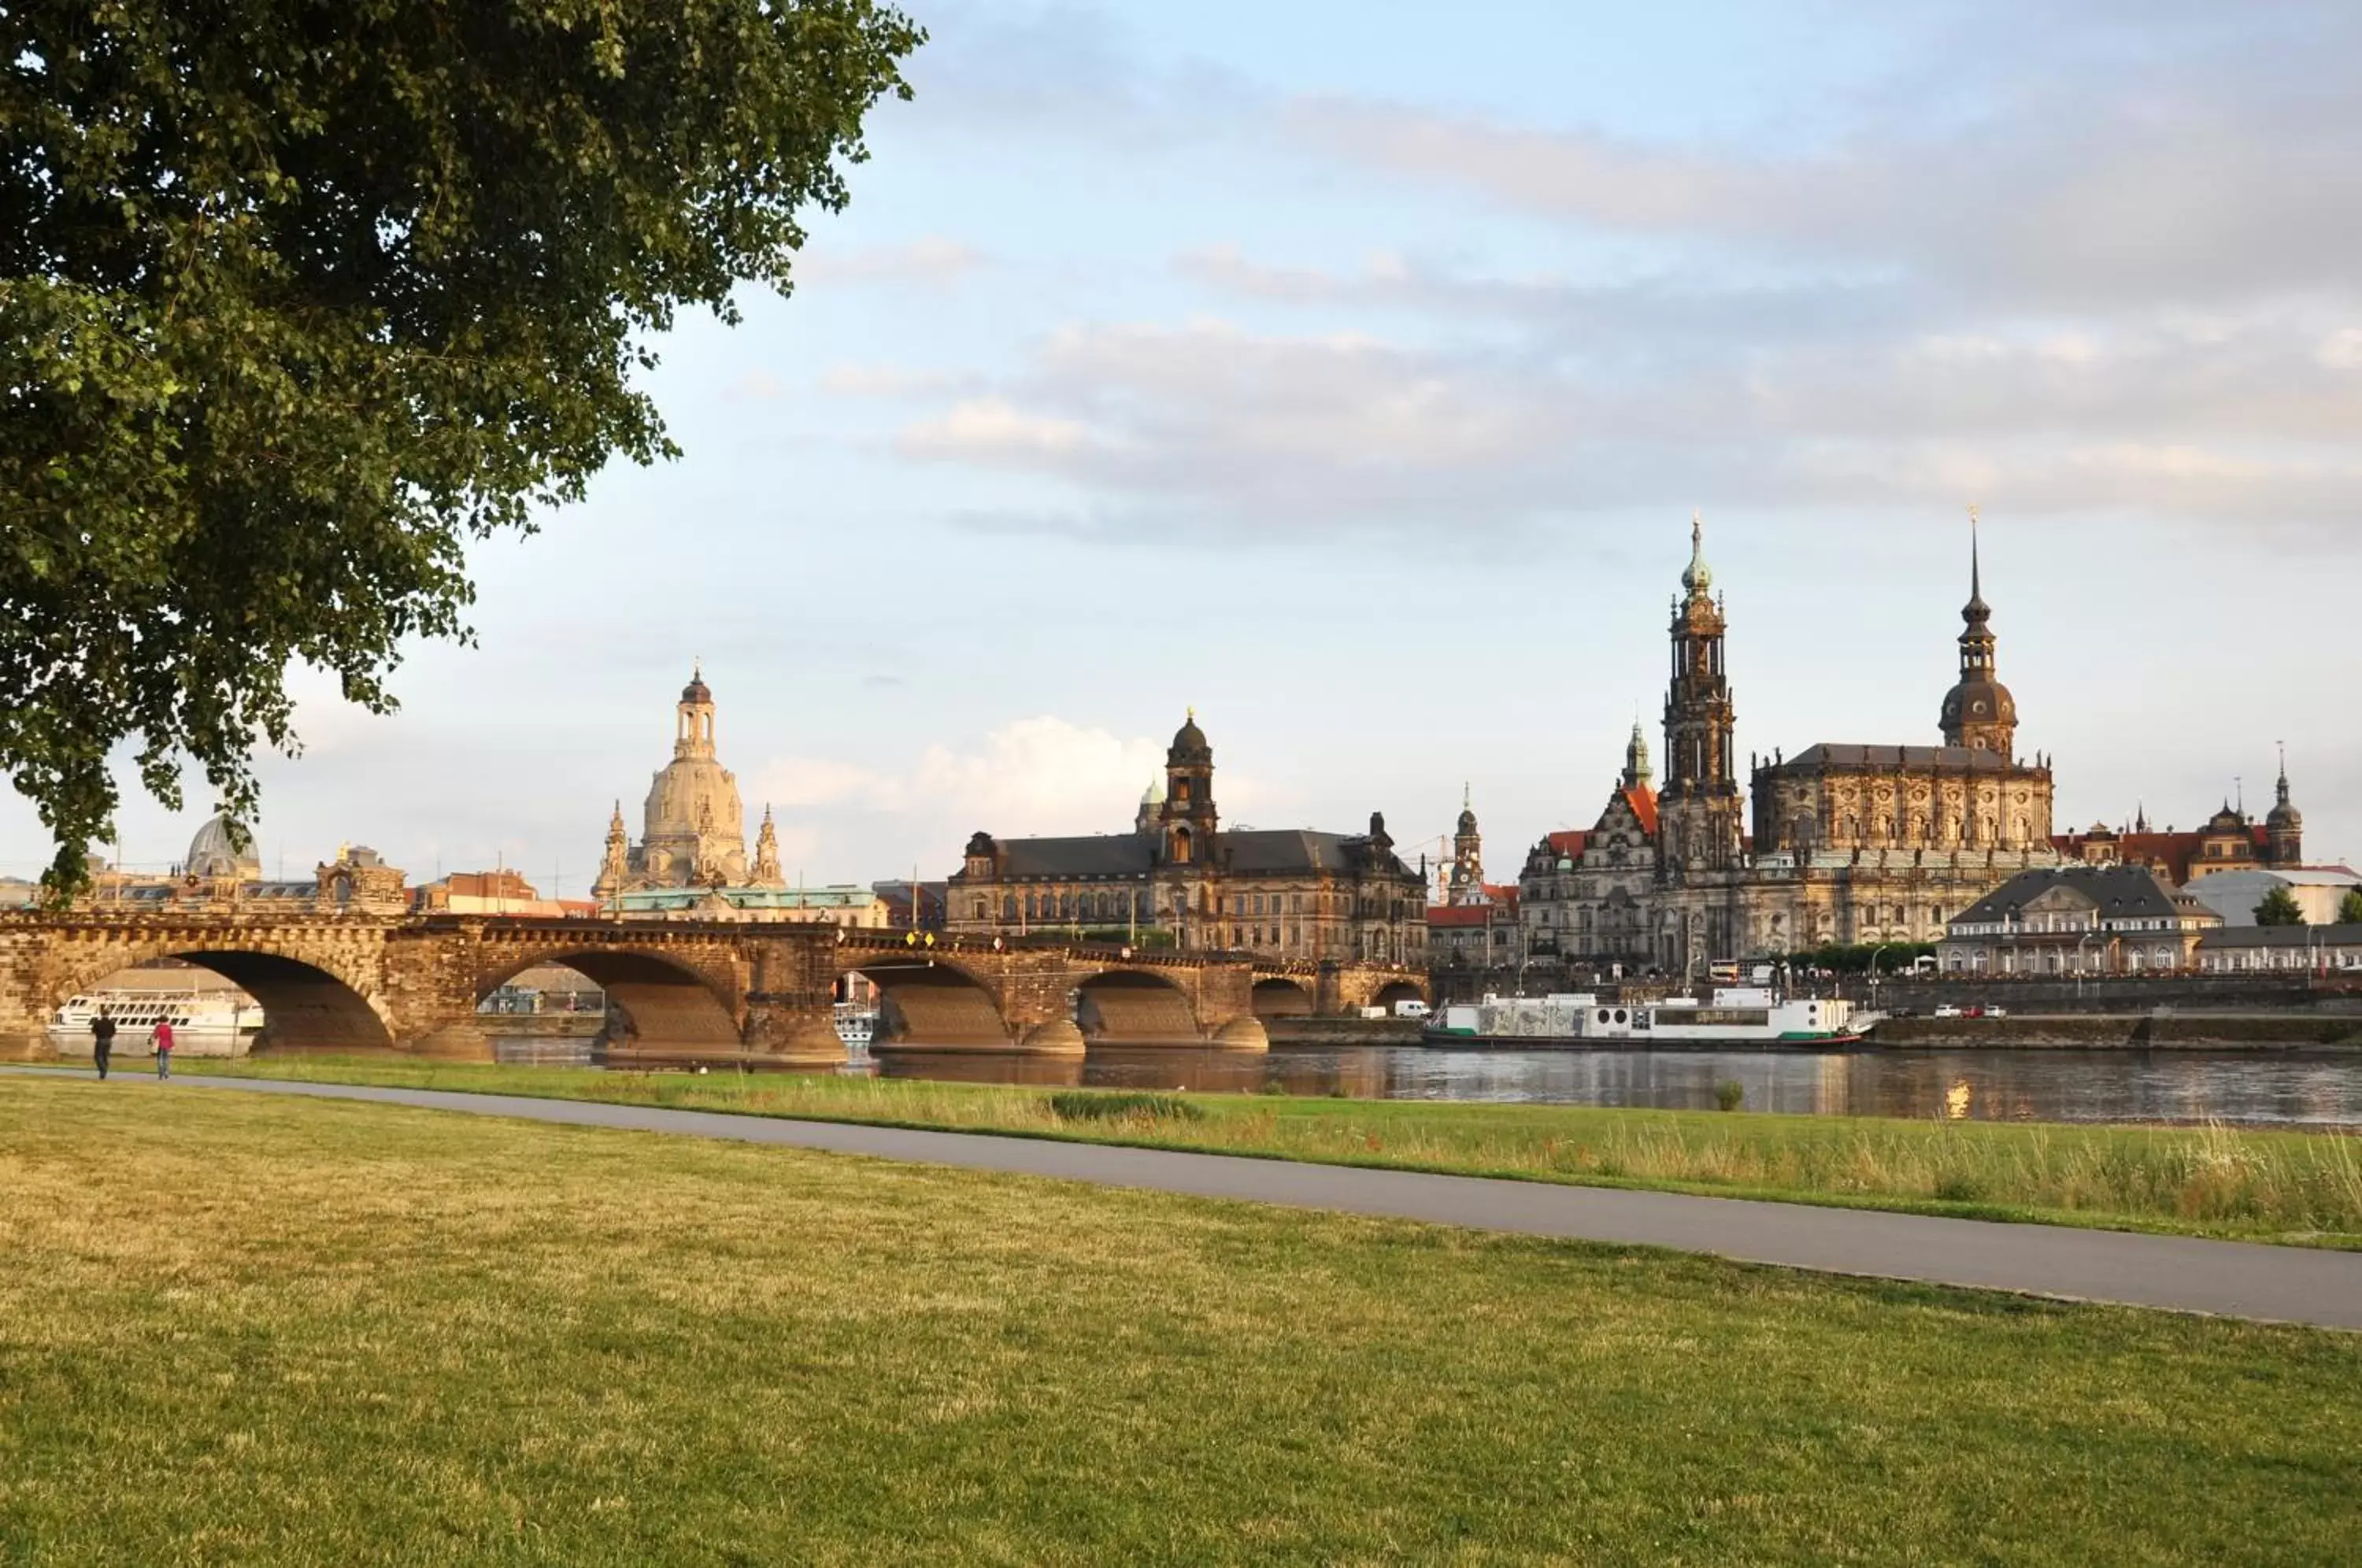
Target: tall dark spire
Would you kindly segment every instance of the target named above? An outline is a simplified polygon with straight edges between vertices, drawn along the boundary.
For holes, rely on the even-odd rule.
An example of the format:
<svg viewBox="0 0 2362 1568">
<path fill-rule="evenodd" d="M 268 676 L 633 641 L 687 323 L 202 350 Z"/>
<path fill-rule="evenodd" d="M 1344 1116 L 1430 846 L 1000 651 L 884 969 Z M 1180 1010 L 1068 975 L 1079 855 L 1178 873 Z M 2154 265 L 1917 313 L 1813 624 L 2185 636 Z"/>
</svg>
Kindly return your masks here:
<svg viewBox="0 0 2362 1568">
<path fill-rule="evenodd" d="M 1977 509 L 1971 505 L 1971 597 L 1962 612 L 1964 628 L 1959 636 L 1959 679 L 1946 700 L 1941 719 L 1946 745 L 1992 751 L 2004 757 L 2012 756 L 2016 723 L 2014 698 L 1997 678 L 1997 638 L 1992 629 L 1992 611 L 1981 592 L 1981 539 Z"/>
</svg>

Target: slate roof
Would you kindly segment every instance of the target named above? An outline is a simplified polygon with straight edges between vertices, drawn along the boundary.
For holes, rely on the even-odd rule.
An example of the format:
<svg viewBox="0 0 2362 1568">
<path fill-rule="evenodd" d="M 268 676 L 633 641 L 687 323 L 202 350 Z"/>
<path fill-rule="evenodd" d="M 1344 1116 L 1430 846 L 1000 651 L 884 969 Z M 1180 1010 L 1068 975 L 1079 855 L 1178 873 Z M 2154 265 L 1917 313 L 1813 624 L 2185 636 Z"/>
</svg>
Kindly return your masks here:
<svg viewBox="0 0 2362 1568">
<path fill-rule="evenodd" d="M 1156 840 L 1142 834 L 1124 834 L 1070 837 L 1017 838 L 996 841 L 1002 856 L 1003 876 L 1010 878 L 1140 877 L 1152 870 Z"/>
<path fill-rule="evenodd" d="M 1004 878 L 1142 878 L 1155 868 L 1156 837 L 1137 833 L 1070 837 L 997 839 Z M 1218 833 L 1203 862 L 1229 875 L 1266 875 L 1317 871 L 1349 873 L 1354 868 L 1354 849 L 1369 843 L 1365 837 L 1305 830 L 1253 830 Z M 1396 856 L 1377 869 L 1411 874 Z"/>
<path fill-rule="evenodd" d="M 2294 948 L 2314 947 L 2319 948 L 2362 947 L 2362 925 L 2349 923 L 2317 926 L 2228 926 L 2203 933 L 2199 945 L 2206 949 L 2284 947 Z"/>
<path fill-rule="evenodd" d="M 2104 919 L 2171 918 L 2185 912 L 2172 890 L 2146 867 L 2074 867 L 2023 872 L 1954 918 L 1953 924 L 1997 924 L 2022 918 L 2025 905 L 2060 886 L 2072 889 L 2100 909 Z"/>
<path fill-rule="evenodd" d="M 2009 759 L 1987 749 L 1943 745 L 1874 745 L 1819 743 L 1773 767 L 1774 770 L 1823 767 L 1893 767 L 1947 768 L 1971 771 L 1999 771 L 2015 767 Z"/>
<path fill-rule="evenodd" d="M 1346 845 L 1356 841 L 1352 836 L 1308 830 L 1262 830 L 1219 833 L 1215 851 L 1216 864 L 1231 873 L 1275 873 L 1318 869 L 1337 872 L 1350 871 L 1352 863 Z"/>
</svg>

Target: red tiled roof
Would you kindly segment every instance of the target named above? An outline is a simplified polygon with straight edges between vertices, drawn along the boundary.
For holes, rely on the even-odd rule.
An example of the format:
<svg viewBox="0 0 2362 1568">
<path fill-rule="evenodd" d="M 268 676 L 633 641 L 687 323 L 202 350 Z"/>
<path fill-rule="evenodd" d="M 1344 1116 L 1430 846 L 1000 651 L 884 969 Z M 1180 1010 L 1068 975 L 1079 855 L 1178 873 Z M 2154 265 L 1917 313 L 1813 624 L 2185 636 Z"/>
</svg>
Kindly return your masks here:
<svg viewBox="0 0 2362 1568">
<path fill-rule="evenodd" d="M 1653 839 L 1658 835 L 1659 826 L 1658 796 L 1652 788 L 1643 785 L 1621 790 L 1623 797 L 1639 822 L 1647 836 Z"/>
<path fill-rule="evenodd" d="M 1483 883 L 1482 889 L 1488 900 L 1495 905 L 1515 911 L 1519 903 L 1520 889 L 1517 885 Z"/>
<path fill-rule="evenodd" d="M 1492 911 L 1485 905 L 1430 905 L 1427 911 L 1427 924 L 1431 928 L 1439 927 L 1451 928 L 1483 927 L 1488 923 Z"/>
<path fill-rule="evenodd" d="M 1564 857 L 1580 859 L 1590 834 L 1584 830 L 1564 830 L 1548 834 L 1546 841 L 1552 850 Z"/>
<path fill-rule="evenodd" d="M 2111 834 L 2119 861 L 2124 865 L 2158 868 L 2179 887 L 2189 882 L 2209 834 L 2202 832 Z M 2060 854 L 2080 860 L 2091 834 L 2072 834 L 2054 836 L 2051 844 Z M 2248 831 L 2260 858 L 2270 844 L 2268 825 L 2255 823 Z"/>
</svg>

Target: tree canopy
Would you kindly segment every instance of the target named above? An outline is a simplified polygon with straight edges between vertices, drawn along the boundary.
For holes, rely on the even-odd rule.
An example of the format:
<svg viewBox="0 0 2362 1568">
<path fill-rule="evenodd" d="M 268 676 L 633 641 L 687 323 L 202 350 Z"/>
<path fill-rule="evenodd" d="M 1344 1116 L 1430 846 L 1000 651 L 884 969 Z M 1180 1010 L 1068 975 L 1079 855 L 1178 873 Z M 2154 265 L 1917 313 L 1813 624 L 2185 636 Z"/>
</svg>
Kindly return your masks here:
<svg viewBox="0 0 2362 1568">
<path fill-rule="evenodd" d="M 52 889 L 72 891 L 119 804 L 109 756 L 127 745 L 145 788 L 177 810 L 182 767 L 195 766 L 236 821 L 255 815 L 255 746 L 297 749 L 284 674 L 294 660 L 334 672 L 347 699 L 381 712 L 404 638 L 467 636 L 465 545 L 574 499 L 613 454 L 645 463 L 673 451 L 656 407 L 633 383 L 680 307 L 709 307 L 731 322 L 742 282 L 787 290 L 805 213 L 845 204 L 845 166 L 866 158 L 862 117 L 883 95 L 909 96 L 900 65 L 924 36 L 902 13 L 863 0 L 6 0 L 0 20 L 0 763 L 55 838 Z"/>
<path fill-rule="evenodd" d="M 2272 889 L 2255 907 L 2253 913 L 2257 925 L 2269 927 L 2301 926 L 2308 923 L 2301 905 L 2288 886 L 2279 886 Z"/>
<path fill-rule="evenodd" d="M 2362 888 L 2348 890 L 2340 901 L 2337 918 L 2340 924 L 2362 924 Z"/>
</svg>

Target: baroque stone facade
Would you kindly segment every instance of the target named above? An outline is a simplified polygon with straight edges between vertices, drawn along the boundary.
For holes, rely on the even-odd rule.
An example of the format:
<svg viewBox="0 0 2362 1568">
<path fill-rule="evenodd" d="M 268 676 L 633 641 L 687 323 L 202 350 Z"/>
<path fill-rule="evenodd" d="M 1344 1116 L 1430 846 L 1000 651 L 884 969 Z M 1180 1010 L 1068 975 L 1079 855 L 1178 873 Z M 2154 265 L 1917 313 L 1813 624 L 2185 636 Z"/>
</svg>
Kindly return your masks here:
<svg viewBox="0 0 2362 1568">
<path fill-rule="evenodd" d="M 1213 752 L 1192 713 L 1169 747 L 1162 789 L 1144 795 L 1130 832 L 1080 837 L 1000 839 L 982 831 L 974 835 L 946 892 L 946 931 L 964 937 L 1072 933 L 1196 950 L 1244 951 L 1276 959 L 1418 964 L 1425 960 L 1425 880 L 1396 856 L 1382 815 L 1373 813 L 1368 834 L 1224 830 L 1215 799 Z"/>
<path fill-rule="evenodd" d="M 734 775 L 718 761 L 715 702 L 699 668 L 677 704 L 673 759 L 655 775 L 644 804 L 643 835 L 636 845 L 629 839 L 619 801 L 611 815 L 593 894 L 607 912 L 628 916 L 794 922 L 819 918 L 803 899 L 789 898 L 771 811 L 766 806 L 750 866 L 745 845 L 743 807 Z M 679 889 L 696 889 L 694 900 L 668 896 Z"/>
<path fill-rule="evenodd" d="M 635 845 L 625 841 L 619 801 L 611 821 L 602 871 L 593 893 L 602 898 L 631 889 L 743 886 L 748 882 L 743 808 L 734 776 L 717 760 L 716 706 L 700 668 L 681 692 L 677 710 L 673 759 L 655 775 L 644 805 L 643 838 Z"/>
<path fill-rule="evenodd" d="M 2053 780 L 2047 759 L 2015 757 L 2016 703 L 1999 678 L 1997 647 L 1975 551 L 1960 647 L 1960 677 L 1941 705 L 1942 745 L 1817 744 L 1794 757 L 1750 758 L 1751 820 L 1735 759 L 1736 701 L 1726 662 L 1727 612 L 1705 558 L 1702 524 L 1693 519 L 1693 551 L 1671 623 L 1672 670 L 1664 712 L 1666 778 L 1660 792 L 1650 776 L 1645 739 L 1636 727 L 1625 770 L 1593 831 L 1551 835 L 1529 856 L 1522 885 L 1529 954 L 1557 960 L 1571 970 L 1701 977 L 1711 964 L 1775 956 L 1832 944 L 1935 942 L 1953 916 L 2016 873 L 2059 863 L 2052 837 Z"/>
</svg>

